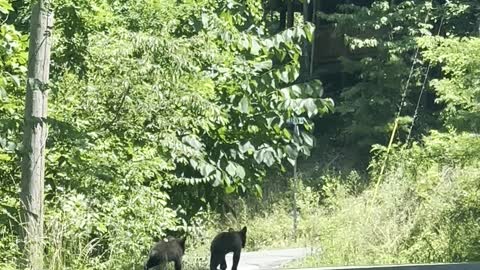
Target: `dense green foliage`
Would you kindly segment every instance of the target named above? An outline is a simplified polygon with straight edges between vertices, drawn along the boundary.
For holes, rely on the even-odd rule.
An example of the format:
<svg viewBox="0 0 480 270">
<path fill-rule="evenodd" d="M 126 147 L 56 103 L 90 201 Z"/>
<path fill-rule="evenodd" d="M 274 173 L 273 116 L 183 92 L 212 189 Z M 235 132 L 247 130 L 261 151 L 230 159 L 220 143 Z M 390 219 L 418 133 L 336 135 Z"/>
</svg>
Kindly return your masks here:
<svg viewBox="0 0 480 270">
<path fill-rule="evenodd" d="M 230 1 L 165 1 L 119 2 L 95 1 L 75 2 L 65 1 L 53 5 L 57 22 L 54 36 L 57 44 L 52 54 L 53 64 L 50 87 L 49 133 L 47 142 L 46 201 L 46 219 L 48 263 L 53 270 L 73 267 L 104 269 L 117 265 L 136 266 L 149 247 L 153 236 L 161 236 L 170 231 L 196 229 L 194 216 L 209 208 L 217 209 L 225 193 L 262 195 L 261 183 L 269 167 L 281 170 L 299 154 L 308 154 L 313 144 L 311 118 L 328 112 L 332 107 L 332 101 L 321 98 L 323 91 L 320 81 L 296 83 L 300 68 L 301 42 L 311 39 L 313 28 L 307 24 L 269 36 L 260 22 L 262 8 L 255 4 Z M 14 237 L 18 203 L 16 196 L 20 175 L 18 168 L 24 91 L 25 63 L 25 41 L 10 24 L 2 28 L 5 45 L 4 81 L 2 106 L 1 147 L 2 204 L 8 211 L 2 215 L 2 234 Z M 22 6 L 17 3 L 18 13 L 11 14 L 20 29 L 26 29 L 21 18 L 28 17 L 29 5 Z M 299 138 L 294 138 L 285 123 L 292 120 L 303 121 L 305 127 Z M 12 238 L 8 238 L 7 244 L 13 244 Z M 7 261 L 14 257 L 1 256 Z"/>
<path fill-rule="evenodd" d="M 418 54 L 416 38 L 420 37 L 440 35 L 449 37 L 471 35 L 478 33 L 478 2 L 468 1 L 448 1 L 448 5 L 440 1 L 400 1 L 396 4 L 391 1 L 375 1 L 370 8 L 346 5 L 340 9 L 341 13 L 330 14 L 321 16 L 326 20 L 337 24 L 337 32 L 345 38 L 349 48 L 356 57 L 352 58 L 343 58 L 343 72 L 350 75 L 351 79 L 345 83 L 345 88 L 336 92 L 337 113 L 332 122 L 339 123 L 335 134 L 340 145 L 349 145 L 354 152 L 358 151 L 365 155 L 369 151 L 372 144 L 378 143 L 385 144 L 393 127 L 393 120 L 401 105 L 398 139 L 404 141 L 411 125 L 416 105 L 426 72 L 427 62 Z M 428 86 L 421 100 L 418 121 L 413 127 L 414 135 L 418 138 L 432 128 L 442 128 L 437 115 L 441 107 L 434 104 L 435 95 Z M 431 70 L 429 75 L 439 75 L 437 70 Z"/>
<path fill-rule="evenodd" d="M 342 5 L 332 14 L 318 14 L 323 21 L 334 24 L 355 57 L 342 57 L 342 73 L 348 74 L 343 86 L 325 93 L 322 82 L 314 78 L 304 82 L 301 67 L 303 44 L 312 40 L 315 27 L 296 16 L 296 26 L 281 32 L 271 32 L 277 16 L 265 16 L 261 0 L 169 0 L 113 1 L 60 0 L 51 3 L 56 15 L 52 55 L 46 169 L 46 258 L 49 269 L 138 269 L 154 237 L 188 231 L 188 267 L 205 267 L 208 243 L 216 231 L 245 224 L 249 226 L 248 250 L 292 245 L 291 202 L 293 185 L 285 179 L 297 157 L 316 153 L 308 162 L 323 165 L 300 172 L 309 176 L 296 190 L 300 214 L 298 234 L 301 243 L 319 247 L 321 256 L 310 256 L 302 265 L 388 263 L 479 260 L 479 137 L 480 42 L 478 38 L 480 6 L 476 0 L 427 1 L 374 1 L 371 6 Z M 17 257 L 18 197 L 28 38 L 29 2 L 0 0 L 0 179 L 0 269 L 13 268 Z M 331 158 L 324 150 L 345 152 L 358 165 L 368 163 L 370 167 L 344 173 L 344 159 Z M 396 120 L 400 124 L 392 151 L 386 151 L 386 144 Z M 290 120 L 303 123 L 297 138 L 289 127 Z M 429 69 L 424 96 L 420 95 L 428 64 Z M 413 122 L 413 141 L 404 143 Z M 318 120 L 333 111 L 333 100 L 336 111 L 325 121 Z M 385 175 L 378 175 L 386 160 Z"/>
<path fill-rule="evenodd" d="M 11 259 L 14 258 L 16 249 L 15 238 L 12 234 L 12 224 L 16 217 L 17 210 L 16 207 L 18 199 L 16 194 L 19 173 L 20 169 L 18 165 L 19 158 L 16 154 L 21 137 L 18 133 L 22 125 L 23 97 L 24 91 L 20 88 L 23 84 L 26 67 L 27 56 L 26 47 L 26 37 L 16 31 L 13 25 L 5 24 L 1 24 L 0 29 L 0 136 L 0 208 L 2 211 L 0 215 L 0 248 L 2 255 L 0 259 L 0 268 L 4 268 L 4 263 L 11 263 Z M 0 0 L 0 21 L 4 21 L 5 18 L 12 9 L 8 1 Z"/>
</svg>

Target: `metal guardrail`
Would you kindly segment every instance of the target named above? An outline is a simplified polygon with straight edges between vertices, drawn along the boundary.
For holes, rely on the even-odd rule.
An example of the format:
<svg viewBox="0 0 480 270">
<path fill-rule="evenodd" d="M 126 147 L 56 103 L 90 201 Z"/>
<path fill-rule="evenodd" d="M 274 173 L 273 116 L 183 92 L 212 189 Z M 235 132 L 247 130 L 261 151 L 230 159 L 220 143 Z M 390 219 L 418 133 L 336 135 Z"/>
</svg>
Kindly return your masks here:
<svg viewBox="0 0 480 270">
<path fill-rule="evenodd" d="M 453 263 L 431 264 L 419 264 L 397 265 L 361 266 L 355 266 L 333 267 L 308 268 L 294 269 L 297 270 L 480 270 L 480 261 L 475 263 Z M 293 270 L 292 268 L 288 270 Z"/>
</svg>

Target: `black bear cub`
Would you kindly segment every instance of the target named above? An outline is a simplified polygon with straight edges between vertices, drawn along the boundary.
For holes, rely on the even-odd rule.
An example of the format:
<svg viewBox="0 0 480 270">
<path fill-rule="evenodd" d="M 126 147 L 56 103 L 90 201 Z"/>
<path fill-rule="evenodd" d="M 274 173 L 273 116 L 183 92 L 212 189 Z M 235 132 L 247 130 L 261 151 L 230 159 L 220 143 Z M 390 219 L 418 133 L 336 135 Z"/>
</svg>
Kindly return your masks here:
<svg viewBox="0 0 480 270">
<path fill-rule="evenodd" d="M 175 264 L 175 270 L 182 270 L 182 257 L 185 251 L 185 239 L 180 239 L 173 237 L 169 236 L 166 241 L 161 240 L 157 242 L 149 253 L 149 257 L 146 263 L 145 262 L 144 270 L 147 270 L 153 267 L 157 266 L 162 265 L 166 266 L 167 263 L 173 261 Z"/>
<path fill-rule="evenodd" d="M 243 227 L 241 231 L 234 231 L 230 228 L 228 232 L 223 232 L 217 235 L 212 241 L 211 246 L 210 270 L 216 270 L 219 264 L 221 270 L 226 270 L 227 266 L 225 256 L 228 253 L 233 252 L 233 261 L 232 270 L 236 270 L 240 259 L 241 249 L 245 247 L 246 239 L 247 227 Z"/>
</svg>

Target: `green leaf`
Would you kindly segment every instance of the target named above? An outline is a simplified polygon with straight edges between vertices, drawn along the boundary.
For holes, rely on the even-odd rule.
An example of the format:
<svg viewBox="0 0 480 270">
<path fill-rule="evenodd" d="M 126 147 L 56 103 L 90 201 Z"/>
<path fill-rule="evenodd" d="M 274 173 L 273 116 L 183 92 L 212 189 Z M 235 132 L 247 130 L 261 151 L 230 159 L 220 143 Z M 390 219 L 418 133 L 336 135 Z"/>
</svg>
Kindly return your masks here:
<svg viewBox="0 0 480 270">
<path fill-rule="evenodd" d="M 255 148 L 249 141 L 244 144 L 239 146 L 239 150 L 242 154 L 246 153 L 251 154 L 253 154 L 255 150 Z"/>
<path fill-rule="evenodd" d="M 234 192 L 235 190 L 236 189 L 232 186 L 230 185 L 226 185 L 228 186 L 225 186 L 225 192 L 228 194 L 230 194 Z"/>
<path fill-rule="evenodd" d="M 309 147 L 313 147 L 314 146 L 313 143 L 314 145 L 313 137 L 312 137 L 308 134 L 304 132 L 301 133 L 301 134 L 303 138 L 304 143 Z"/>
<path fill-rule="evenodd" d="M 305 145 L 300 148 L 300 152 L 304 154 L 306 156 L 310 156 L 311 152 L 310 151 L 310 147 L 309 147 Z"/>
<path fill-rule="evenodd" d="M 244 49 L 249 48 L 250 44 L 249 40 L 246 36 L 242 36 L 239 40 L 237 44 L 239 49 L 243 50 Z"/>
<path fill-rule="evenodd" d="M 192 167 L 192 168 L 196 169 L 198 165 L 198 162 L 194 159 L 190 159 L 190 164 Z"/>
<path fill-rule="evenodd" d="M 328 111 L 332 112 L 334 111 L 334 107 L 335 105 L 333 99 L 329 98 L 325 98 L 327 99 L 322 99 L 321 101 L 324 106 L 328 109 Z"/>
<path fill-rule="evenodd" d="M 99 223 L 97 226 L 97 230 L 102 233 L 106 233 L 108 230 L 105 224 L 103 223 Z"/>
<path fill-rule="evenodd" d="M 210 175 L 215 169 L 215 167 L 210 164 L 206 163 L 205 162 L 202 166 L 201 164 L 200 172 L 202 175 L 202 176 L 206 177 Z"/>
<path fill-rule="evenodd" d="M 203 27 L 204 28 L 208 28 L 208 15 L 204 13 L 202 14 L 201 15 L 201 20 Z"/>
<path fill-rule="evenodd" d="M 273 65 L 271 60 L 269 60 L 260 62 L 254 64 L 254 69 L 260 72 L 266 70 L 270 70 L 272 68 L 272 64 Z"/>
<path fill-rule="evenodd" d="M 290 92 L 290 87 L 286 87 L 288 88 L 283 88 L 279 90 L 282 95 L 284 99 L 290 99 L 290 95 L 291 91 Z"/>
<path fill-rule="evenodd" d="M 277 57 L 280 62 L 283 62 L 285 59 L 287 55 L 287 52 L 286 52 L 282 50 L 280 52 L 279 50 L 276 54 Z"/>
<path fill-rule="evenodd" d="M 216 171 L 214 177 L 214 181 L 213 185 L 214 187 L 219 186 L 222 182 L 222 173 L 220 171 Z"/>
<path fill-rule="evenodd" d="M 294 66 L 288 66 L 288 70 L 287 68 L 288 74 L 289 82 L 293 82 L 294 81 L 298 78 L 299 74 L 299 68 L 298 68 Z"/>
<path fill-rule="evenodd" d="M 182 138 L 182 140 L 183 142 L 189 145 L 193 148 L 197 150 L 201 150 L 202 148 L 202 143 L 198 140 L 197 140 L 196 136 L 186 136 Z"/>
<path fill-rule="evenodd" d="M 286 69 L 283 70 L 278 73 L 279 77 L 279 79 L 285 83 L 289 83 L 290 81 L 289 75 L 289 71 Z"/>
<path fill-rule="evenodd" d="M 13 11 L 13 9 L 9 2 L 4 0 L 0 0 L 0 13 L 7 14 L 10 12 L 8 11 Z"/>
<path fill-rule="evenodd" d="M 7 151 L 8 152 L 12 152 L 12 154 L 15 150 L 17 145 L 13 142 L 8 142 L 5 148 Z"/>
<path fill-rule="evenodd" d="M 228 162 L 228 164 L 225 170 L 226 170 L 226 171 L 229 175 L 233 177 L 234 176 L 235 176 L 236 171 L 236 167 L 232 162 Z"/>
<path fill-rule="evenodd" d="M 314 93 L 317 94 L 313 96 L 315 97 L 319 97 L 323 96 L 323 91 L 324 91 L 322 82 L 319 80 L 314 80 L 309 83 L 309 85 L 314 89 Z"/>
<path fill-rule="evenodd" d="M 254 155 L 254 157 L 255 161 L 259 164 L 263 162 L 264 157 L 264 153 L 263 148 L 262 150 L 256 151 Z"/>
<path fill-rule="evenodd" d="M 239 111 L 246 114 L 247 113 L 249 112 L 249 108 L 250 104 L 249 100 L 247 96 L 243 96 L 239 103 Z"/>
<path fill-rule="evenodd" d="M 270 167 L 275 163 L 275 159 L 273 153 L 271 151 L 267 150 L 265 150 L 264 156 L 263 160 L 265 164 L 269 167 Z"/>
<path fill-rule="evenodd" d="M 256 193 L 259 198 L 262 198 L 263 196 L 263 192 L 261 186 L 257 184 L 255 184 Z"/>
<path fill-rule="evenodd" d="M 295 159 L 296 159 L 298 155 L 298 151 L 290 145 L 287 145 L 285 148 L 285 153 L 286 153 L 288 158 Z"/>
<path fill-rule="evenodd" d="M 291 93 L 293 97 L 300 97 L 303 93 L 304 92 L 301 86 L 303 85 L 293 85 L 287 88 L 287 90 Z"/>
<path fill-rule="evenodd" d="M 11 158 L 8 154 L 0 153 L 0 161 L 10 161 L 11 159 Z"/>
<path fill-rule="evenodd" d="M 296 159 L 292 158 L 287 158 L 287 160 L 293 167 L 295 165 L 296 161 Z"/>
<path fill-rule="evenodd" d="M 219 137 L 223 140 L 226 140 L 226 136 L 225 136 L 227 132 L 227 128 L 228 127 L 224 126 L 218 129 L 218 133 Z"/>
<path fill-rule="evenodd" d="M 253 125 L 249 125 L 247 129 L 249 133 L 254 134 L 258 133 L 260 130 L 260 128 L 256 125 L 255 125 L 251 124 Z"/>
<path fill-rule="evenodd" d="M 240 183 L 238 183 L 238 187 L 242 189 L 241 190 L 242 192 L 246 192 L 246 188 L 244 184 Z"/>
<path fill-rule="evenodd" d="M 7 93 L 5 89 L 2 87 L 0 87 L 0 99 L 3 99 L 7 97 Z"/>
<path fill-rule="evenodd" d="M 291 40 L 296 34 L 296 30 L 299 28 L 290 29 L 290 28 L 286 30 L 281 33 L 282 41 L 283 42 L 288 41 L 286 40 Z"/>
<path fill-rule="evenodd" d="M 281 148 L 277 148 L 277 157 L 279 160 L 279 161 L 283 158 L 284 154 L 283 150 Z"/>
<path fill-rule="evenodd" d="M 285 128 L 282 130 L 283 135 L 286 140 L 291 140 L 292 136 L 289 130 Z"/>
<path fill-rule="evenodd" d="M 315 32 L 315 27 L 312 23 L 308 22 L 307 22 L 304 27 L 304 32 L 306 36 L 306 39 L 310 42 L 312 41 L 314 32 Z"/>
<path fill-rule="evenodd" d="M 309 85 L 311 84 L 306 84 L 304 87 L 303 92 L 305 95 L 312 96 L 313 92 L 314 94 L 314 89 Z"/>
<path fill-rule="evenodd" d="M 260 45 L 256 39 L 252 39 L 252 45 L 251 43 L 250 53 L 254 55 L 258 55 L 261 49 L 261 46 Z"/>
<path fill-rule="evenodd" d="M 14 75 L 10 75 L 10 76 L 14 83 L 16 87 L 20 87 L 21 86 L 20 81 L 20 80 L 19 76 Z"/>
<path fill-rule="evenodd" d="M 304 100 L 303 104 L 305 109 L 306 109 L 308 116 L 308 117 L 312 117 L 312 116 L 317 114 L 318 113 L 318 109 L 313 99 L 309 98 L 305 100 Z"/>
<path fill-rule="evenodd" d="M 273 36 L 274 45 L 275 47 L 279 47 L 280 45 L 281 44 L 285 42 L 285 38 L 281 35 L 284 33 L 280 33 Z M 286 32 L 285 30 L 284 32 Z"/>
<path fill-rule="evenodd" d="M 245 177 L 245 171 L 243 167 L 244 166 L 242 166 L 238 164 L 236 166 L 236 170 L 235 172 L 236 174 L 240 179 L 244 179 Z"/>
</svg>

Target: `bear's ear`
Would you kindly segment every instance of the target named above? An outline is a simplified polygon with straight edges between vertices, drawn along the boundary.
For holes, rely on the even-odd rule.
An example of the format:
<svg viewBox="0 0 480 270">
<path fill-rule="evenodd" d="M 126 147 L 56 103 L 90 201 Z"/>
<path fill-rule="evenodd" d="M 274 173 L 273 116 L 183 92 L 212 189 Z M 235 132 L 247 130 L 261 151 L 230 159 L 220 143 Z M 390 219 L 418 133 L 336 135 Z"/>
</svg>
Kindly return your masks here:
<svg viewBox="0 0 480 270">
<path fill-rule="evenodd" d="M 247 230 L 247 228 L 248 227 L 244 226 L 241 231 L 243 234 L 246 234 Z"/>
<path fill-rule="evenodd" d="M 234 232 L 234 229 L 232 228 L 230 228 L 229 227 L 228 232 Z"/>
</svg>

